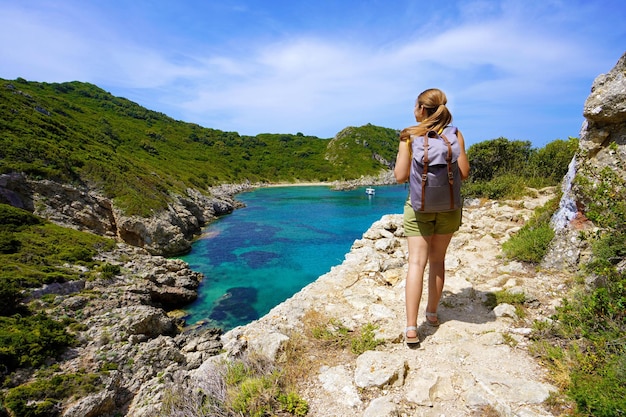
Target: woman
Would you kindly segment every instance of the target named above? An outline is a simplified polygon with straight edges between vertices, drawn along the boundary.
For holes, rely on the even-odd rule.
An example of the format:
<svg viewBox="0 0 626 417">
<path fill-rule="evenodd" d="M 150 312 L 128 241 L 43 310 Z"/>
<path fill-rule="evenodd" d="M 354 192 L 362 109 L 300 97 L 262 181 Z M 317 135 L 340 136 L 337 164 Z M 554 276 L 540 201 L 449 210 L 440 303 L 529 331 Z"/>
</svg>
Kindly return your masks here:
<svg viewBox="0 0 626 417">
<path fill-rule="evenodd" d="M 406 343 L 418 343 L 417 320 L 419 306 L 422 294 L 424 270 L 429 262 L 428 293 L 428 302 L 426 308 L 426 322 L 432 326 L 439 326 L 437 311 L 445 280 L 445 255 L 454 232 L 461 226 L 462 208 L 438 213 L 425 213 L 418 211 L 411 206 L 411 202 L 408 198 L 404 208 L 404 227 L 407 238 L 409 252 L 405 296 L 407 326 L 405 332 Z M 446 106 L 447 98 L 440 89 L 428 89 L 421 93 L 416 100 L 414 114 L 418 125 L 405 128 L 400 135 L 400 142 L 394 172 L 397 181 L 402 184 L 409 179 L 411 166 L 411 142 L 413 138 L 425 135 L 429 131 L 441 132 L 450 125 L 453 117 Z M 460 152 L 457 161 L 460 175 L 463 180 L 469 176 L 469 164 L 465 149 L 464 139 L 460 131 L 456 130 Z"/>
</svg>

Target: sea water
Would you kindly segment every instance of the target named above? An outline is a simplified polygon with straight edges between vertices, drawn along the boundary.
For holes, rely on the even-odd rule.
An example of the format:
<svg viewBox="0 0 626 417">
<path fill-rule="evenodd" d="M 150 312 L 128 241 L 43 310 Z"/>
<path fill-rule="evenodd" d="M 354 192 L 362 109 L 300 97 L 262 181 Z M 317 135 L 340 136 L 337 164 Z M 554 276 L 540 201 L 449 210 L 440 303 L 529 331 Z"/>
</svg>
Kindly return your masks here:
<svg viewBox="0 0 626 417">
<path fill-rule="evenodd" d="M 235 196 L 246 206 L 211 223 L 193 245 L 190 253 L 182 257 L 193 270 L 203 273 L 205 277 L 200 286 L 198 299 L 186 308 L 188 325 L 200 324 L 221 328 L 225 331 L 250 322 L 266 314 L 272 308 L 287 299 L 336 265 L 341 264 L 352 245 L 376 221 L 386 214 L 401 213 L 408 192 L 404 185 L 376 186 L 375 196 L 366 195 L 364 187 L 346 191 L 337 191 L 325 186 L 297 186 L 261 188 Z"/>
</svg>

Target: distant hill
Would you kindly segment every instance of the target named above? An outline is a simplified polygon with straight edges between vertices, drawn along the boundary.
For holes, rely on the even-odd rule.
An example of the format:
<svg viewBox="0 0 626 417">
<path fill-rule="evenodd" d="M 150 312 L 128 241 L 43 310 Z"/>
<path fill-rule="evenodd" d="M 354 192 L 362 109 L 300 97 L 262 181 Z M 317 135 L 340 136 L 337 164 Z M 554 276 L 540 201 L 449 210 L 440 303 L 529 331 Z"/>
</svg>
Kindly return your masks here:
<svg viewBox="0 0 626 417">
<path fill-rule="evenodd" d="M 264 134 L 245 136 L 175 120 L 162 113 L 152 111 L 124 98 L 116 97 L 94 85 L 80 82 L 54 83 L 32 82 L 19 78 L 15 80 L 0 79 L 0 173 L 24 172 L 32 177 L 82 185 L 101 191 L 129 214 L 147 215 L 166 207 L 170 193 L 179 193 L 188 188 L 203 190 L 210 186 L 227 183 L 256 182 L 332 181 L 354 179 L 364 175 L 377 175 L 381 170 L 390 168 L 397 149 L 397 131 L 371 125 L 344 128 L 333 140 L 298 134 Z"/>
</svg>

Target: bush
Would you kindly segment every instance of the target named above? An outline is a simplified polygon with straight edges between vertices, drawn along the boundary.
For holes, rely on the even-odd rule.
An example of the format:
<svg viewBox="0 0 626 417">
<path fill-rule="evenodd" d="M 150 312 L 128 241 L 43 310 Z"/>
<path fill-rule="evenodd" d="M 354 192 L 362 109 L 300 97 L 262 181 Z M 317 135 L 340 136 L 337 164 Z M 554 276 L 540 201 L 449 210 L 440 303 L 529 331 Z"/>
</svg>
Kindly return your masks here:
<svg viewBox="0 0 626 417">
<path fill-rule="evenodd" d="M 265 357 L 251 354 L 231 362 L 214 363 L 212 369 L 190 386 L 190 380 L 180 381 L 176 380 L 166 388 L 161 415 L 171 417 L 197 417 L 209 415 L 219 417 L 283 415 L 287 413 L 297 416 L 304 416 L 308 411 L 308 404 L 286 384 L 283 373 Z"/>
<path fill-rule="evenodd" d="M 534 263 L 536 264 L 541 262 L 547 251 L 550 243 L 554 237 L 555 233 L 549 224 L 543 224 L 533 227 L 523 227 L 514 237 L 503 243 L 502 248 L 505 255 L 509 258 L 524 262 Z"/>
<path fill-rule="evenodd" d="M 20 250 L 21 246 L 21 241 L 15 237 L 14 233 L 10 232 L 0 232 L 0 253 L 5 254 L 11 254 L 16 253 Z"/>
<path fill-rule="evenodd" d="M 103 279 L 109 279 L 119 274 L 120 274 L 121 270 L 120 266 L 107 263 L 106 263 L 100 267 L 101 274 Z"/>
<path fill-rule="evenodd" d="M 560 199 L 559 194 L 541 207 L 536 208 L 532 216 L 524 225 L 521 229 L 508 240 L 503 243 L 502 248 L 505 255 L 510 259 L 517 260 L 522 262 L 539 263 L 545 255 L 554 236 L 554 232 L 550 225 L 551 218 L 558 208 Z"/>
<path fill-rule="evenodd" d="M 45 363 L 47 359 L 56 357 L 67 347 L 75 343 L 75 338 L 66 332 L 64 324 L 52 319 L 44 314 L 21 317 L 19 314 L 11 317 L 0 317 L 0 359 L 10 372 L 20 367 L 37 367 Z"/>
<path fill-rule="evenodd" d="M 516 174 L 505 174 L 486 181 L 470 181 L 462 185 L 462 192 L 465 197 L 484 198 L 495 200 L 504 199 L 517 199 L 522 197 L 528 193 L 527 187 L 527 183 L 523 178 Z"/>
<path fill-rule="evenodd" d="M 510 141 L 505 138 L 501 137 L 497 139 L 481 142 L 473 145 L 468 148 L 467 153 L 471 171 L 470 173 L 472 181 L 489 181 L 498 176 L 507 173 L 517 173 L 518 175 L 525 170 L 521 169 L 527 162 L 531 154 L 531 143 L 528 141 Z"/>
<path fill-rule="evenodd" d="M 0 316 L 7 316 L 15 314 L 20 302 L 23 298 L 21 288 L 15 280 L 7 277 L 0 277 Z"/>
<path fill-rule="evenodd" d="M 81 262 L 91 262 L 96 254 L 96 250 L 92 248 L 84 247 L 72 247 L 65 250 L 58 255 L 59 259 L 72 263 Z"/>
<path fill-rule="evenodd" d="M 504 137 L 472 145 L 467 152 L 471 170 L 469 179 L 463 185 L 463 195 L 469 197 L 496 199 L 516 199 L 528 194 L 527 188 L 541 188 L 559 184 L 565 174 L 578 146 L 577 138 L 571 138 L 567 141 L 557 140 L 548 144 L 543 148 L 531 150 L 529 141 L 510 141 Z"/>
<path fill-rule="evenodd" d="M 59 415 L 60 411 L 59 405 L 63 399 L 72 397 L 74 395 L 82 396 L 96 391 L 101 384 L 99 376 L 95 374 L 70 374 L 56 375 L 41 375 L 36 381 L 13 388 L 8 390 L 3 401 L 4 405 L 11 413 L 11 415 L 29 417 L 49 417 Z"/>
<path fill-rule="evenodd" d="M 384 343 L 384 340 L 380 339 L 376 339 L 375 334 L 376 326 L 370 323 L 368 323 L 361 329 L 360 334 L 352 339 L 351 344 L 351 351 L 356 355 L 360 355 L 366 351 L 375 349 L 378 346 Z"/>
<path fill-rule="evenodd" d="M 0 227 L 11 230 L 19 229 L 26 226 L 40 224 L 41 220 L 28 211 L 5 204 L 0 204 Z"/>
</svg>

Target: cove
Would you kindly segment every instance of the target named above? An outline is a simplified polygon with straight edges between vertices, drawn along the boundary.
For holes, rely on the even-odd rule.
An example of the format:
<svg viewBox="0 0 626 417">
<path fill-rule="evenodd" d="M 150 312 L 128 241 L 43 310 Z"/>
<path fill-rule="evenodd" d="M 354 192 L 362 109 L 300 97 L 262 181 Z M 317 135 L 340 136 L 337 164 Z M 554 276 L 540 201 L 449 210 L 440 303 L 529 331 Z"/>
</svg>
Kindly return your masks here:
<svg viewBox="0 0 626 417">
<path fill-rule="evenodd" d="M 197 300 L 185 309 L 187 325 L 201 325 L 221 328 L 225 331 L 256 320 L 343 261 L 355 240 L 360 239 L 365 231 L 385 214 L 400 213 L 408 192 L 404 185 L 377 186 L 375 196 L 366 195 L 364 187 L 346 191 L 337 191 L 325 186 L 294 186 L 262 188 L 239 194 L 236 198 L 246 206 L 213 222 L 205 228 L 202 235 L 193 244 L 190 253 L 179 258 L 188 263 L 191 269 L 202 273 L 205 277 L 200 286 Z"/>
</svg>

